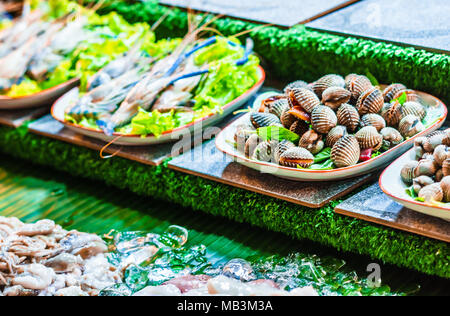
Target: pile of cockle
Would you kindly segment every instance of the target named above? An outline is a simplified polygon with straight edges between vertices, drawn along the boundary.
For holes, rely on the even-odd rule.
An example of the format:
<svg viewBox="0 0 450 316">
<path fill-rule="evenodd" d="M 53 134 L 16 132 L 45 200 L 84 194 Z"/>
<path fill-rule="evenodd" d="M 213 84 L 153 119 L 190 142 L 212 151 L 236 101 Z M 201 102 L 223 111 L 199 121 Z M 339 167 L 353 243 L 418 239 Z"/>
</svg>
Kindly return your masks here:
<svg viewBox="0 0 450 316">
<path fill-rule="evenodd" d="M 102 289 L 113 285 L 121 281 L 122 276 L 120 272 L 109 263 L 105 254 L 108 250 L 106 243 L 97 235 L 65 230 L 50 220 L 42 220 L 32 224 L 26 224 L 15 218 L 0 217 L 0 296 L 97 296 Z"/>
</svg>

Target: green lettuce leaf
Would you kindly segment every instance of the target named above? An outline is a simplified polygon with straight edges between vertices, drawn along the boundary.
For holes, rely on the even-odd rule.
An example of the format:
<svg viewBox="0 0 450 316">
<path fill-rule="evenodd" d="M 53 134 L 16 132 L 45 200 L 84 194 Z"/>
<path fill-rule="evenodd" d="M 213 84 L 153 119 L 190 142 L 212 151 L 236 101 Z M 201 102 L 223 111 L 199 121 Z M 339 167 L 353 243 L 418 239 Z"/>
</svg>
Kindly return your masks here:
<svg viewBox="0 0 450 316">
<path fill-rule="evenodd" d="M 257 129 L 257 134 L 264 140 L 268 141 L 275 140 L 280 141 L 287 140 L 293 142 L 291 143 L 296 143 L 299 141 L 300 137 L 298 134 L 294 133 L 287 129 L 283 127 L 275 126 L 268 126 L 270 127 L 265 127 Z"/>
<path fill-rule="evenodd" d="M 332 148 L 325 148 L 319 153 L 315 155 L 314 163 L 317 164 L 325 161 L 330 159 L 331 158 L 331 154 Z"/>
</svg>

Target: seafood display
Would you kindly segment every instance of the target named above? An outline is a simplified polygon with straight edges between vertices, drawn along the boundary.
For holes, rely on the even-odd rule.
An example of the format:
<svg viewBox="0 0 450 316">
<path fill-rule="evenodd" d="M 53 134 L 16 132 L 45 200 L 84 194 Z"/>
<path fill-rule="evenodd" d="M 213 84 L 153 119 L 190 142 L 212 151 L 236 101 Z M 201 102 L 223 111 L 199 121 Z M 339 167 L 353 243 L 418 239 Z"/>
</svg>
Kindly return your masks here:
<svg viewBox="0 0 450 316">
<path fill-rule="evenodd" d="M 423 133 L 439 119 L 434 108 L 425 103 L 418 94 L 401 84 L 393 84 L 383 89 L 373 84 L 369 78 L 363 75 L 351 74 L 344 78 L 338 75 L 327 75 L 310 84 L 300 81 L 289 84 L 284 90 L 284 94 L 275 94 L 262 101 L 258 111 L 249 113 L 248 123 L 243 120 L 236 128 L 234 138 L 235 148 L 250 160 L 274 164 L 289 168 L 312 170 L 331 170 L 350 167 L 367 162 L 390 151 L 419 134 Z"/>
<path fill-rule="evenodd" d="M 121 281 L 122 275 L 116 268 L 109 263 L 106 254 L 108 248 L 105 242 L 97 235 L 65 230 L 50 220 L 42 220 L 32 224 L 26 224 L 15 218 L 0 217 L 0 296 L 87 296 L 98 295 L 100 291 L 106 287 L 111 286 Z"/>
<path fill-rule="evenodd" d="M 199 35 L 209 25 L 207 23 L 200 25 L 194 25 L 183 39 L 176 39 L 177 43 L 161 59 L 149 58 L 144 62 L 132 62 L 138 54 L 139 47 L 129 54 L 111 62 L 90 78 L 85 90 L 81 89 L 79 97 L 61 105 L 64 109 L 64 118 L 60 118 L 58 101 L 54 106 L 54 117 L 70 127 L 78 127 L 81 132 L 85 130 L 103 133 L 109 137 L 113 135 L 152 137 L 158 138 L 167 132 L 226 112 L 226 106 L 251 90 L 254 94 L 262 84 L 264 76 L 257 57 L 253 53 L 253 42 L 249 39 L 244 47 L 236 38 L 213 37 L 202 40 Z M 100 137 L 93 132 L 94 137 Z"/>
<path fill-rule="evenodd" d="M 371 288 L 367 281 L 357 279 L 354 274 L 347 274 L 340 270 L 346 263 L 336 259 L 328 259 L 326 264 L 315 257 L 301 254 L 294 254 L 287 257 L 271 257 L 246 260 L 240 259 L 233 259 L 223 264 L 212 265 L 208 260 L 207 249 L 203 246 L 188 246 L 188 230 L 178 226 L 170 226 L 162 235 L 142 232 L 111 232 L 102 238 L 94 234 L 66 230 L 51 220 L 42 220 L 30 224 L 24 223 L 15 218 L 0 217 L 0 296 L 182 296 L 303 296 L 360 294 L 369 295 L 380 295 L 392 294 L 389 287 Z M 339 286 L 335 281 L 337 277 L 342 281 Z"/>
<path fill-rule="evenodd" d="M 436 132 L 426 137 L 421 137 L 416 139 L 414 147 L 415 159 L 410 161 L 404 165 L 400 172 L 400 176 L 402 180 L 406 185 L 410 186 L 407 190 L 408 195 L 417 201 L 426 203 L 432 205 L 441 205 L 450 208 L 450 178 L 450 129 Z"/>
</svg>

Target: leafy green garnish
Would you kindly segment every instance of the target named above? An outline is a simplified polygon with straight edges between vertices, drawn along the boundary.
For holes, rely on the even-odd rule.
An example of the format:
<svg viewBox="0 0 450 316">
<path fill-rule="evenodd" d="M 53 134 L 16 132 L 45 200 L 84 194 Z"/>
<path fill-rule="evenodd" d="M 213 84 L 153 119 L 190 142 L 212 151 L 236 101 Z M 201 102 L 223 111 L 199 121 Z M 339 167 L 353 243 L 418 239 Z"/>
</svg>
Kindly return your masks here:
<svg viewBox="0 0 450 316">
<path fill-rule="evenodd" d="M 300 137 L 298 134 L 294 133 L 287 129 L 283 127 L 275 126 L 268 126 L 270 127 L 265 127 L 257 129 L 257 133 L 263 140 L 268 141 L 274 140 L 279 141 L 287 140 L 293 143 L 297 143 L 299 141 Z"/>
<path fill-rule="evenodd" d="M 412 186 L 410 187 L 405 190 L 408 195 L 409 196 L 414 199 L 418 198 L 418 196 L 415 191 L 413 187 Z"/>
<path fill-rule="evenodd" d="M 374 152 L 371 157 L 371 158 L 375 158 L 381 155 L 383 153 L 380 151 L 376 151 L 378 152 Z"/>
<path fill-rule="evenodd" d="M 395 99 L 392 100 L 391 103 L 399 102 L 402 106 L 403 105 L 407 102 L 407 96 L 406 92 L 403 92 L 399 98 Z"/>
<path fill-rule="evenodd" d="M 415 198 L 416 201 L 424 203 L 422 202 L 425 202 L 425 199 L 423 198 L 417 197 L 419 198 Z"/>
<path fill-rule="evenodd" d="M 332 148 L 326 147 L 328 148 L 323 149 L 321 152 L 316 155 L 315 156 L 314 163 L 320 163 L 327 160 L 331 158 L 331 154 Z"/>
<path fill-rule="evenodd" d="M 314 170 L 331 170 L 335 169 L 335 166 L 333 162 L 330 157 L 330 159 L 328 159 L 324 162 L 322 163 L 316 163 L 312 165 L 309 169 Z"/>
</svg>

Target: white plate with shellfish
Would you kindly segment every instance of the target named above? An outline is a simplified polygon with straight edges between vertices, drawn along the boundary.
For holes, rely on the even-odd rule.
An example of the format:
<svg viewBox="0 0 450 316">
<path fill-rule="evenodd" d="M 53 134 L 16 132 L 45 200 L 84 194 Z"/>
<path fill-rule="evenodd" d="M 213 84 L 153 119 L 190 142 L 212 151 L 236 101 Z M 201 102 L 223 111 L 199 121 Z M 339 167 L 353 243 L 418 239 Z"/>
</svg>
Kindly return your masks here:
<svg viewBox="0 0 450 316">
<path fill-rule="evenodd" d="M 297 81 L 288 85 L 282 94 L 276 92 L 264 94 L 257 99 L 252 110 L 229 125 L 216 137 L 216 147 L 239 163 L 256 170 L 283 178 L 298 181 L 321 181 L 346 179 L 370 173 L 385 167 L 413 146 L 415 139 L 431 134 L 442 126 L 447 116 L 447 107 L 438 99 L 428 94 L 410 89 L 401 84 L 379 86 L 372 83 L 367 76 L 352 74 L 344 78 L 338 75 L 327 75 L 312 83 Z"/>
<path fill-rule="evenodd" d="M 403 155 L 394 162 L 384 171 L 379 180 L 379 184 L 384 193 L 398 203 L 412 210 L 428 215 L 450 221 L 450 148 L 446 144 L 450 145 L 450 130 L 434 132 L 430 137 L 421 137 L 416 139 L 414 148 Z"/>
</svg>

